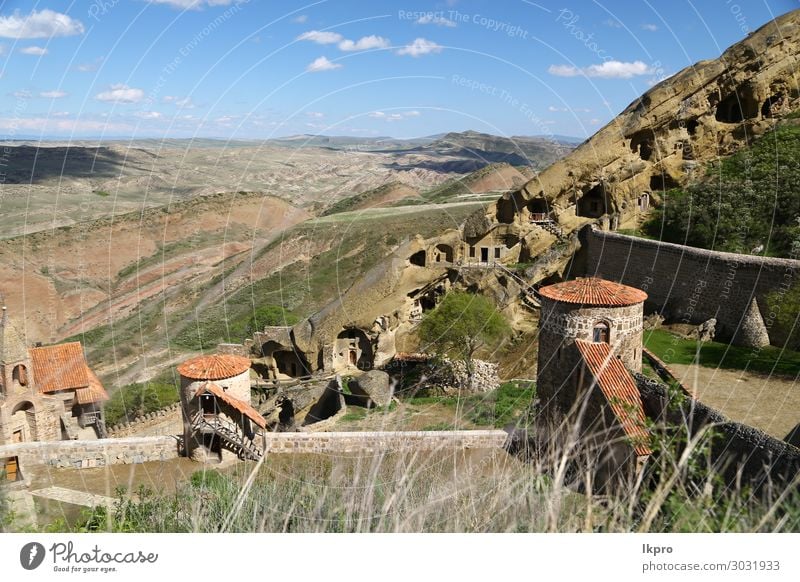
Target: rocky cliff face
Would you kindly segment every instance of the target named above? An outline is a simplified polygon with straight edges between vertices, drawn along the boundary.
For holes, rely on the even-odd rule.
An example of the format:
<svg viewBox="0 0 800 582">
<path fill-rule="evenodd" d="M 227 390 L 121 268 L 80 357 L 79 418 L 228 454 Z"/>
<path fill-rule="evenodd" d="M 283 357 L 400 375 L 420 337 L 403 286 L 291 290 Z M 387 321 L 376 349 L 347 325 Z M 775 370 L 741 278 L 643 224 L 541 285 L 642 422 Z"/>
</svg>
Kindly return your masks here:
<svg viewBox="0 0 800 582">
<path fill-rule="evenodd" d="M 534 246 L 542 228 L 530 223 L 534 214 L 549 213 L 567 234 L 588 222 L 599 220 L 613 226 L 633 219 L 666 189 L 686 183 L 710 161 L 732 153 L 772 127 L 777 119 L 797 108 L 800 96 L 797 73 L 800 48 L 800 11 L 794 11 L 771 22 L 727 50 L 716 60 L 699 62 L 658 84 L 625 109 L 619 116 L 563 159 L 554 163 L 516 192 L 505 195 L 486 213 L 491 223 L 482 228 L 486 231 L 499 224 L 513 225 L 518 229 L 523 249 L 527 240 Z M 473 219 L 472 226 L 481 222 Z"/>
</svg>

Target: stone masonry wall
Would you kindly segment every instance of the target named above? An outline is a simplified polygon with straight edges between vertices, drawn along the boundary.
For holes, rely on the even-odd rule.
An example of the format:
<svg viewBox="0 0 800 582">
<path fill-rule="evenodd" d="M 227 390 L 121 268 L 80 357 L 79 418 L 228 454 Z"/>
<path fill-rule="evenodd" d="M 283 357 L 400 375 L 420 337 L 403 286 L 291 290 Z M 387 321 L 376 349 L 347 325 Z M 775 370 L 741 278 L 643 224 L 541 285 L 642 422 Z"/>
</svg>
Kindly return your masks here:
<svg viewBox="0 0 800 582">
<path fill-rule="evenodd" d="M 272 433 L 267 435 L 267 451 L 274 454 L 281 453 L 372 453 L 411 450 L 432 450 L 468 448 L 483 449 L 503 448 L 508 434 L 501 430 L 465 430 L 463 431 L 402 431 L 306 433 Z"/>
<path fill-rule="evenodd" d="M 85 468 L 119 464 L 134 464 L 149 461 L 162 461 L 178 457 L 178 439 L 173 436 L 160 436 L 116 439 L 52 441 L 31 442 L 0 446 L 0 458 L 18 456 L 23 475 L 26 467 L 41 465 L 47 465 L 57 468 Z"/>
<path fill-rule="evenodd" d="M 800 261 L 796 260 L 723 253 L 591 229 L 587 229 L 583 234 L 587 247 L 587 276 L 598 276 L 647 291 L 646 311 L 659 310 L 673 322 L 699 324 L 711 318 L 717 318 L 717 334 L 720 339 L 743 345 L 750 345 L 745 329 L 751 326 L 750 318 L 760 316 L 773 344 L 781 341 L 773 327 L 777 313 L 771 313 L 767 303 L 767 296 L 774 291 L 783 292 L 800 278 Z M 751 306 L 754 297 L 759 310 L 753 313 Z"/>
<path fill-rule="evenodd" d="M 268 433 L 266 440 L 266 451 L 273 454 L 302 453 L 373 453 L 410 450 L 477 449 L 492 449 L 501 448 L 505 445 L 507 434 L 501 430 L 465 430 L 461 431 L 332 432 L 308 433 L 304 432 Z M 87 468 L 118 464 L 135 464 L 150 461 L 163 461 L 177 458 L 179 454 L 179 436 L 157 436 L 85 441 L 68 441 L 34 442 L 0 446 L 0 458 L 18 456 L 23 476 L 27 467 L 47 465 L 57 468 Z M 254 441 L 260 446 L 261 436 Z"/>
</svg>

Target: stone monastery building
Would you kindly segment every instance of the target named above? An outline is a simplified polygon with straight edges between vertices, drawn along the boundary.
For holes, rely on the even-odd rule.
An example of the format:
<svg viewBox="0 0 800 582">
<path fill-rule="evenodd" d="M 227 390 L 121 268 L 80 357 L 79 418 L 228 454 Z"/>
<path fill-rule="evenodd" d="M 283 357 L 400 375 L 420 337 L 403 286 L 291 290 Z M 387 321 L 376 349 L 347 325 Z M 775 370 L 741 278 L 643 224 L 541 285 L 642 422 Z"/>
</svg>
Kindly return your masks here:
<svg viewBox="0 0 800 582">
<path fill-rule="evenodd" d="M 100 404 L 109 398 L 106 390 L 86 362 L 80 342 L 71 342 L 49 346 L 27 347 L 23 335 L 8 315 L 4 305 L 0 322 L 0 445 L 23 442 L 103 437 L 105 432 Z"/>
</svg>

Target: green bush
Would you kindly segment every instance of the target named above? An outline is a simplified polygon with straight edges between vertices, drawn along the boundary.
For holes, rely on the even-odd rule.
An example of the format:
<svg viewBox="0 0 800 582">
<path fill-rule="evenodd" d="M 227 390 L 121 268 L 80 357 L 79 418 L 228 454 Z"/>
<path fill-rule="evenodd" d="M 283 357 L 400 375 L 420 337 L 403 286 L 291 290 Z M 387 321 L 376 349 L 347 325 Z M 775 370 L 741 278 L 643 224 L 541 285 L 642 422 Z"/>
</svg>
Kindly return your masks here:
<svg viewBox="0 0 800 582">
<path fill-rule="evenodd" d="M 767 299 L 770 313 L 776 314 L 772 324 L 783 337 L 787 347 L 793 350 L 800 350 L 800 314 L 800 283 L 796 283 L 785 291 L 781 288 L 771 293 Z"/>
<path fill-rule="evenodd" d="M 800 127 L 785 126 L 763 136 L 751 146 L 709 168 L 706 177 L 701 181 L 684 189 L 675 189 L 665 192 L 663 202 L 643 228 L 647 235 L 666 241 L 721 251 L 749 253 L 763 244 L 763 254 L 775 256 L 789 256 L 800 234 L 797 218 L 800 214 Z"/>
<path fill-rule="evenodd" d="M 156 411 L 169 406 L 179 401 L 179 388 L 177 384 L 161 379 L 157 379 L 147 382 L 129 384 L 114 392 L 104 406 L 105 423 L 109 426 L 132 420 L 150 412 Z"/>
</svg>

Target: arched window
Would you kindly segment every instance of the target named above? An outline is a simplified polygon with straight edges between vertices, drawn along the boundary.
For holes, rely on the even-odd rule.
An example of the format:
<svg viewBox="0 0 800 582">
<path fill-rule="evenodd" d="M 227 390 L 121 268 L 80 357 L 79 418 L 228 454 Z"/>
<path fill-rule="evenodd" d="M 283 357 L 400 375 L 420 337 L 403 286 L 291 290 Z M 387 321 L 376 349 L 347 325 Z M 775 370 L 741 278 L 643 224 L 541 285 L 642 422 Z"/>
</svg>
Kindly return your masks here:
<svg viewBox="0 0 800 582">
<path fill-rule="evenodd" d="M 599 322 L 594 325 L 593 332 L 593 342 L 598 343 L 609 343 L 610 331 L 608 323 L 604 322 Z"/>
<path fill-rule="evenodd" d="M 28 384 L 27 371 L 26 367 L 21 364 L 14 367 L 12 374 L 13 379 L 17 381 L 21 386 L 25 386 Z"/>
</svg>

